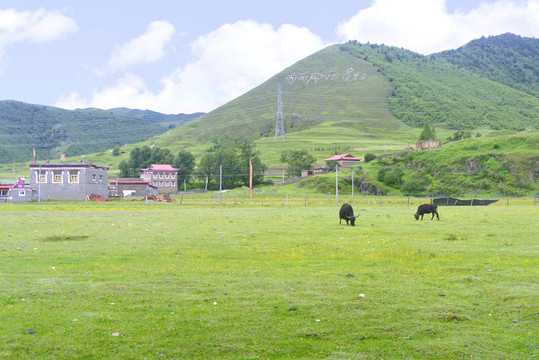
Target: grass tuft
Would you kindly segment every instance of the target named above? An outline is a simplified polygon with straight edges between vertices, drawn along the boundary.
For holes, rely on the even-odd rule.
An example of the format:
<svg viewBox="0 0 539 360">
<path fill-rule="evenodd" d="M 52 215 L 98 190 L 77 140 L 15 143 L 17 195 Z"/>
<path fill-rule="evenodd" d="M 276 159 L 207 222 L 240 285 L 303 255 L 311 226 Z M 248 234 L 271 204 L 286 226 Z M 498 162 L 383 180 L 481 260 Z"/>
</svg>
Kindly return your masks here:
<svg viewBox="0 0 539 360">
<path fill-rule="evenodd" d="M 85 240 L 89 238 L 87 235 L 53 235 L 42 239 L 39 241 L 47 242 L 68 241 L 76 241 Z"/>
</svg>

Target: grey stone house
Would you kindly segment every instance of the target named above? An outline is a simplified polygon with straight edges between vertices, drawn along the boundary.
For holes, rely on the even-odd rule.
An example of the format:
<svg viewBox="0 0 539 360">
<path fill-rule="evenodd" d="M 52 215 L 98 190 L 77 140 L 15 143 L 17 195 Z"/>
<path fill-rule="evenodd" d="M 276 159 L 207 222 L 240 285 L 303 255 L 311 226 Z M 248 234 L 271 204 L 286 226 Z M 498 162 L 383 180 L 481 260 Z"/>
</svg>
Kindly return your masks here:
<svg viewBox="0 0 539 360">
<path fill-rule="evenodd" d="M 108 199 L 108 167 L 95 165 L 87 161 L 82 161 L 79 163 L 30 163 L 30 187 L 37 193 L 36 200 L 85 200 L 92 195 L 102 196 L 103 198 Z"/>
<path fill-rule="evenodd" d="M 35 193 L 26 183 L 24 178 L 19 178 L 17 182 L 13 185 L 0 185 L 0 202 L 5 202 L 22 203 L 33 200 L 35 196 Z"/>
</svg>

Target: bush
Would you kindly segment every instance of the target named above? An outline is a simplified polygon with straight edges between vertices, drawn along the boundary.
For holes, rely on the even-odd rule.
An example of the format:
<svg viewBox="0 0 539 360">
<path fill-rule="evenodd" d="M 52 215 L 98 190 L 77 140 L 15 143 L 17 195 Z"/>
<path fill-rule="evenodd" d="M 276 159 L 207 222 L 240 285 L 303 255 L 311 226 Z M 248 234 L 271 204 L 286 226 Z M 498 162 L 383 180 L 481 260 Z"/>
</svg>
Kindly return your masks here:
<svg viewBox="0 0 539 360">
<path fill-rule="evenodd" d="M 375 155 L 371 153 L 367 153 L 366 155 L 365 153 L 364 160 L 365 162 L 369 162 L 375 159 L 376 157 Z"/>
<path fill-rule="evenodd" d="M 411 179 L 404 182 L 401 188 L 401 191 L 405 194 L 415 194 L 420 193 L 422 189 L 420 184 L 416 181 L 412 179 Z"/>
</svg>

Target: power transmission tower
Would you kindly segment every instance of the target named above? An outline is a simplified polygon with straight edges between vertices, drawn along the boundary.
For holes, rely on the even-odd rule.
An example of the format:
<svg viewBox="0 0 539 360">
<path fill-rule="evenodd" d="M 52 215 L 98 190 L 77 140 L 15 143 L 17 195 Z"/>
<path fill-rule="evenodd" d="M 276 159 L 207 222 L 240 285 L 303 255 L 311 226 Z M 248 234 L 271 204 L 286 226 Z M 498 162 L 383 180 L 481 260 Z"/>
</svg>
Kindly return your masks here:
<svg viewBox="0 0 539 360">
<path fill-rule="evenodd" d="M 279 85 L 278 90 L 278 109 L 276 117 L 275 136 L 274 140 L 275 142 L 278 136 L 278 135 L 282 135 L 283 141 L 285 141 L 284 119 L 283 117 L 282 106 L 282 96 L 281 85 Z"/>
</svg>

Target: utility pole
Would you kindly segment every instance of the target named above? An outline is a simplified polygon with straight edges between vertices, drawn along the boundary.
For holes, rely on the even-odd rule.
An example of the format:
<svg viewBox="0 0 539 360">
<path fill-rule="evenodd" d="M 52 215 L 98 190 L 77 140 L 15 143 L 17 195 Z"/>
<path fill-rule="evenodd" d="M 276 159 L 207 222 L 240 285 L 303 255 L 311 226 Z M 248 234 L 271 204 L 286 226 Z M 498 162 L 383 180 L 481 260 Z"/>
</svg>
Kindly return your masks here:
<svg viewBox="0 0 539 360">
<path fill-rule="evenodd" d="M 336 172 L 336 205 L 339 205 L 338 196 L 338 165 L 335 166 Z"/>
<path fill-rule="evenodd" d="M 222 201 L 222 165 L 220 165 L 220 176 L 219 193 L 219 204 L 221 207 Z"/>
</svg>

